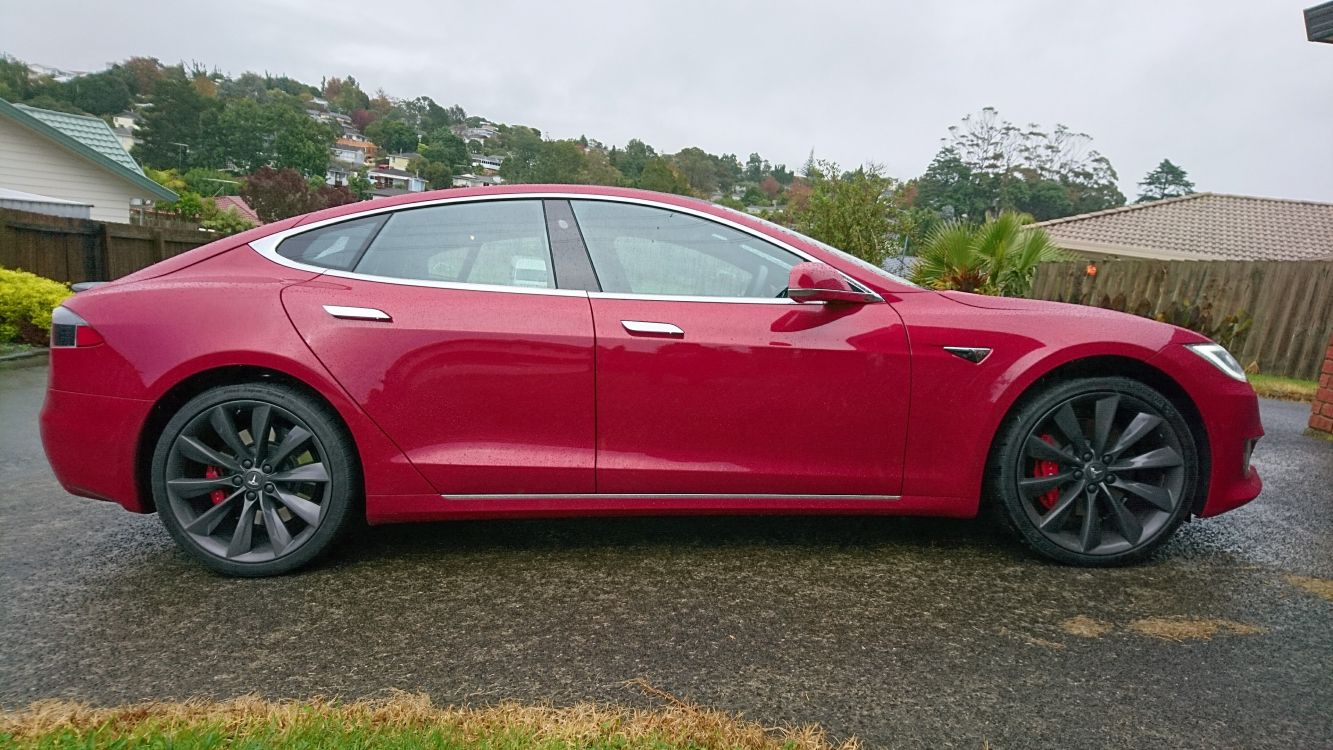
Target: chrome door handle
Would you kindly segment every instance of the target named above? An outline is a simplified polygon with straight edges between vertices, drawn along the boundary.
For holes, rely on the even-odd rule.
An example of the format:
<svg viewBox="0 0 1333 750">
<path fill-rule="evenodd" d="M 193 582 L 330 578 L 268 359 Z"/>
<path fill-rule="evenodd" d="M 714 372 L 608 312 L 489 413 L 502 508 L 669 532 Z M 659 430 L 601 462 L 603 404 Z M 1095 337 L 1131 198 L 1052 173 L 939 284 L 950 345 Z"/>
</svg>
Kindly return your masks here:
<svg viewBox="0 0 1333 750">
<path fill-rule="evenodd" d="M 392 317 L 380 309 L 362 307 L 329 305 L 323 305 L 323 309 L 334 318 L 344 319 L 391 322 Z"/>
<path fill-rule="evenodd" d="M 621 324 L 626 331 L 632 334 L 654 335 L 661 336 L 682 337 L 684 333 L 683 329 L 671 323 L 629 320 L 622 320 Z"/>
</svg>

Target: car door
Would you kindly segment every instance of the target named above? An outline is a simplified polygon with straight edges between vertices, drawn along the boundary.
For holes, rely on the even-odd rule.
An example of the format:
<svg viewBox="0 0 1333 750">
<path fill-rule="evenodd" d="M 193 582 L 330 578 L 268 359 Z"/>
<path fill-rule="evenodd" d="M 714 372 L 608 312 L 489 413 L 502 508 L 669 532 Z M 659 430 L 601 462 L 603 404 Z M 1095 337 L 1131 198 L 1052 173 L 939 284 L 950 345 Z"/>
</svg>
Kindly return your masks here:
<svg viewBox="0 0 1333 750">
<path fill-rule="evenodd" d="M 808 259 L 790 248 L 723 221 L 683 209 L 616 201 L 572 200 L 573 209 L 602 289 L 590 294 L 597 345 L 597 487 L 605 494 L 812 496 L 846 495 L 891 496 L 899 493 L 908 404 L 909 359 L 904 324 L 889 304 L 804 304 L 783 298 L 789 268 Z"/>
<path fill-rule="evenodd" d="M 510 198 L 412 207 L 312 229 L 282 240 L 269 256 L 286 263 L 327 268 L 325 275 L 284 290 L 283 302 L 292 320 L 312 351 L 439 492 L 447 496 L 547 493 L 590 493 L 594 491 L 593 328 L 585 291 L 559 289 L 542 200 Z"/>
</svg>

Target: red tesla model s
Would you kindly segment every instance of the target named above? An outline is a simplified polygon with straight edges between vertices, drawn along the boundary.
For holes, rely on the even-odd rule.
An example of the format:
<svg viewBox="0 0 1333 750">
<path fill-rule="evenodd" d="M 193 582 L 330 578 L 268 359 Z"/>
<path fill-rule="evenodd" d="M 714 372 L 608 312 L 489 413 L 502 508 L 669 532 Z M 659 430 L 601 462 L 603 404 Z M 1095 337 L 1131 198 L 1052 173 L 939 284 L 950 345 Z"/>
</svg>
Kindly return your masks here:
<svg viewBox="0 0 1333 750">
<path fill-rule="evenodd" d="M 611 514 L 911 514 L 972 517 L 986 500 L 1035 551 L 1068 564 L 1100 566 L 1142 559 L 1189 517 L 1222 514 L 1258 496 L 1262 483 L 1248 460 L 1261 429 L 1255 393 L 1226 349 L 1192 332 L 1142 318 L 1087 307 L 925 290 L 808 237 L 729 209 L 679 196 L 588 186 L 518 186 L 425 193 L 351 205 L 277 222 L 194 250 L 68 299 L 54 314 L 50 377 L 42 419 L 43 444 L 57 476 L 68 492 L 158 514 L 183 549 L 214 570 L 247 577 L 289 572 L 330 550 L 359 515 L 374 523 L 466 518 Z"/>
</svg>

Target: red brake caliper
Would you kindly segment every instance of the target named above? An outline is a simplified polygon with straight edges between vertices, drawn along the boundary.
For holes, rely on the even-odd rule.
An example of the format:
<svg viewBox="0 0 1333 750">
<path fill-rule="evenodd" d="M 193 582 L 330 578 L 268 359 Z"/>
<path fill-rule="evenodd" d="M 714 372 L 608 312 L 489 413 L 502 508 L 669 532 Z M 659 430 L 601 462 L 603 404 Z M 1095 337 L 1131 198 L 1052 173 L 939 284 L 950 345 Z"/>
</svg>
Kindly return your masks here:
<svg viewBox="0 0 1333 750">
<path fill-rule="evenodd" d="M 217 505 L 223 502 L 226 497 L 226 493 L 219 489 L 211 492 L 209 496 L 213 505 Z M 221 476 L 220 470 L 216 467 L 211 465 L 206 467 L 205 478 L 210 479 L 215 479 Z"/>
<path fill-rule="evenodd" d="M 1035 465 L 1033 471 L 1033 477 L 1047 477 L 1057 475 L 1060 471 L 1060 466 L 1058 462 L 1049 460 L 1038 460 Z M 1054 488 L 1036 498 L 1048 510 L 1054 506 L 1059 498 L 1060 494 L 1058 488 Z M 1055 447 L 1056 442 L 1053 436 L 1049 434 L 1043 434 L 1040 439 Z"/>
</svg>

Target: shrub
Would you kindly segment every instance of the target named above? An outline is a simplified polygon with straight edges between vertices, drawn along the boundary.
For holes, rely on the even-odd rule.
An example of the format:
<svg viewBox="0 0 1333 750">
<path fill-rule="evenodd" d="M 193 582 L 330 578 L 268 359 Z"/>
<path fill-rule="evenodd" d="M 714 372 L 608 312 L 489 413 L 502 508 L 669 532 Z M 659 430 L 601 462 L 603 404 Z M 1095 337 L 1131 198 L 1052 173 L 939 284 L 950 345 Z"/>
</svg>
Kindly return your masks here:
<svg viewBox="0 0 1333 750">
<path fill-rule="evenodd" d="M 0 268 L 0 343 L 25 343 L 35 345 L 47 345 L 49 341 L 52 310 L 73 293 L 65 284 L 22 271 Z"/>
</svg>

